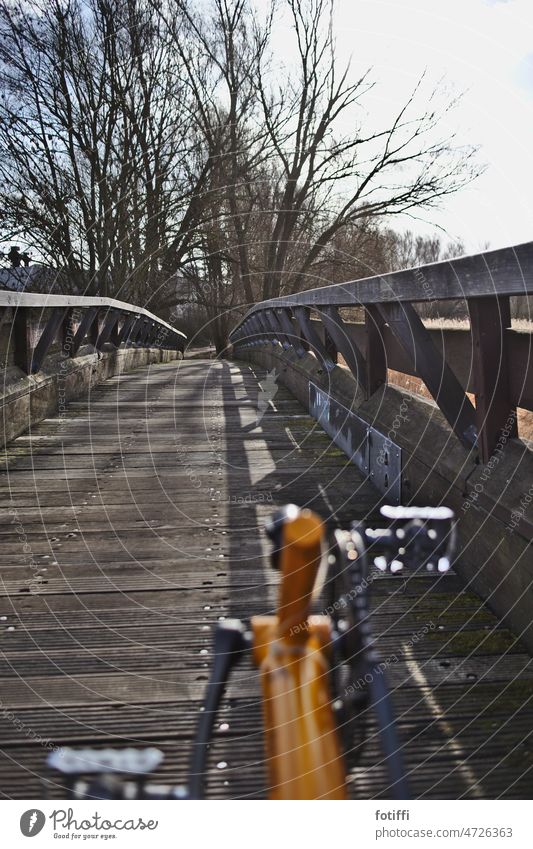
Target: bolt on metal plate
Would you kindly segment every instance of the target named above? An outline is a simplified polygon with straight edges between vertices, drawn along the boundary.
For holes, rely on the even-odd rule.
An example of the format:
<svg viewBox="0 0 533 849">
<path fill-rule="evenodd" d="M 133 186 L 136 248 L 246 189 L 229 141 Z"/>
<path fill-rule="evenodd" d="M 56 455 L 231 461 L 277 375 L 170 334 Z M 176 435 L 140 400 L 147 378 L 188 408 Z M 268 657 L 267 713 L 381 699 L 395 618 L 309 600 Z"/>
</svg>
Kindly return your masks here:
<svg viewBox="0 0 533 849">
<path fill-rule="evenodd" d="M 309 382 L 309 411 L 335 443 L 346 455 L 373 483 L 380 493 L 387 495 L 387 499 L 390 504 L 401 504 L 401 481 L 402 465 L 401 448 L 379 431 L 314 384 Z"/>
</svg>

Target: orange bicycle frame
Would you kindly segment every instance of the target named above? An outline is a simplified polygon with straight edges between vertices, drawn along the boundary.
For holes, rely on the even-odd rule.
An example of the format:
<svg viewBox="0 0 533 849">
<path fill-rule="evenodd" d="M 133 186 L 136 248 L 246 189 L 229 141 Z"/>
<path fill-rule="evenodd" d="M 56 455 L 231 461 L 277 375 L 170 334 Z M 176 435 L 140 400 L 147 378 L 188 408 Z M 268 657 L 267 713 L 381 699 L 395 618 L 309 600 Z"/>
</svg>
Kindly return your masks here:
<svg viewBox="0 0 533 849">
<path fill-rule="evenodd" d="M 329 647 L 331 643 L 331 624 L 328 616 L 309 616 L 310 606 L 321 558 L 324 527 L 320 519 L 309 510 L 300 510 L 292 504 L 282 524 L 279 549 L 281 580 L 278 611 L 276 616 L 254 616 L 251 621 L 254 659 L 260 672 L 263 699 L 265 744 L 271 799 L 346 799 L 345 769 L 338 737 L 329 688 Z"/>
</svg>

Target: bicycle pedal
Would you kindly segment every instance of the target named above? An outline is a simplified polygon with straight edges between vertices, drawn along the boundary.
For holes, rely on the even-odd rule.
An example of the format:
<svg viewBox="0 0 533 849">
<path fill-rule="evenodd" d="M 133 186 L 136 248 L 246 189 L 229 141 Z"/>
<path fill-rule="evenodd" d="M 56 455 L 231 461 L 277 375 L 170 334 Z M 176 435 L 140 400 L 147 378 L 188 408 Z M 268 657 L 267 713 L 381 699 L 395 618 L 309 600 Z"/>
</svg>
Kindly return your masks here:
<svg viewBox="0 0 533 849">
<path fill-rule="evenodd" d="M 164 756 L 160 750 L 154 747 L 142 749 L 131 748 L 119 749 L 96 749 L 88 748 L 78 749 L 63 747 L 51 753 L 46 760 L 48 766 L 64 775 L 123 774 L 139 776 L 151 773 L 162 763 Z"/>
</svg>

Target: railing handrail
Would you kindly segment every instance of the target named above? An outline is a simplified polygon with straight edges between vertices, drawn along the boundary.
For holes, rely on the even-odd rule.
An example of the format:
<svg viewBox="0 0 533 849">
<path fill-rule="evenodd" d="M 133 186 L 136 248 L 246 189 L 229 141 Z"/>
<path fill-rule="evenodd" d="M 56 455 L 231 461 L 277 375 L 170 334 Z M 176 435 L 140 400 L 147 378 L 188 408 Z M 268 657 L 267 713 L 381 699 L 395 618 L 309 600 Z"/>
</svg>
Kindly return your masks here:
<svg viewBox="0 0 533 849">
<path fill-rule="evenodd" d="M 74 308 L 78 307 L 82 309 L 94 307 L 105 308 L 127 312 L 152 320 L 185 340 L 186 335 L 148 310 L 132 304 L 109 298 L 72 295 L 62 295 L 30 293 L 6 290 L 0 292 L 0 307 L 25 308 Z"/>
<path fill-rule="evenodd" d="M 59 295 L 4 291 L 0 293 L 0 307 L 13 310 L 13 320 L 9 336 L 9 345 L 13 347 L 13 363 L 29 375 L 40 370 L 49 351 L 58 340 L 62 352 L 70 358 L 75 358 L 86 340 L 100 353 L 110 345 L 116 349 L 126 345 L 172 349 L 183 353 L 187 339 L 185 334 L 157 316 L 142 307 L 109 298 L 69 295 Z M 47 315 L 42 329 L 32 313 L 32 309 L 46 311 Z M 37 324 L 39 338 L 35 339 Z"/>
<path fill-rule="evenodd" d="M 394 302 L 417 302 L 498 296 L 503 295 L 516 296 L 533 294 L 533 241 L 522 244 L 427 264 L 397 271 L 312 289 L 260 302 L 252 306 L 230 335 L 230 340 L 246 318 L 256 312 L 275 307 L 305 306 L 309 307 L 327 305 L 339 307 Z"/>
<path fill-rule="evenodd" d="M 410 372 L 422 379 L 453 430 L 466 447 L 478 446 L 484 461 L 490 456 L 510 420 L 509 436 L 517 436 L 517 406 L 522 406 L 522 393 L 511 393 L 509 375 L 518 364 L 510 346 L 512 340 L 510 296 L 533 295 L 533 242 L 424 265 L 409 269 L 305 291 L 264 301 L 252 306 L 229 336 L 237 351 L 255 345 L 274 345 L 293 352 L 299 359 L 310 349 L 327 371 L 332 370 L 340 353 L 367 398 L 389 380 L 388 341 L 392 336 L 409 362 Z M 445 353 L 437 348 L 413 303 L 446 300 L 467 300 L 472 344 L 472 369 L 476 384 L 475 407 L 445 357 Z M 361 341 L 339 313 L 340 307 L 362 307 L 365 314 L 365 335 Z M 530 382 L 530 370 L 527 363 L 524 381 Z M 311 311 L 319 321 L 311 321 Z"/>
</svg>

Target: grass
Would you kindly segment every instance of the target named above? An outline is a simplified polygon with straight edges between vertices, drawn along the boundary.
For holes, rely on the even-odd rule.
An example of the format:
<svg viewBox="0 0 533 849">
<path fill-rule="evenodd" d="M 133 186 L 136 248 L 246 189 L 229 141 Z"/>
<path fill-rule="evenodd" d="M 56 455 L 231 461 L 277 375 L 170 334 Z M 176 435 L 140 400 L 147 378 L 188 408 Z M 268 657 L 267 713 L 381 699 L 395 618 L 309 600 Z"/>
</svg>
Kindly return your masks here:
<svg viewBox="0 0 533 849">
<path fill-rule="evenodd" d="M 424 325 L 429 329 L 434 330 L 470 330 L 470 322 L 468 318 L 442 318 L 434 319 L 428 318 L 423 320 Z M 521 332 L 533 332 L 533 321 L 525 319 L 514 319 L 513 317 L 511 324 L 512 329 Z"/>
<path fill-rule="evenodd" d="M 416 377 L 392 370 L 388 370 L 388 380 L 390 384 L 409 391 L 426 398 L 431 399 L 432 397 L 423 381 Z M 518 430 L 520 438 L 533 441 L 533 412 L 520 408 L 518 410 Z M 467 393 L 471 401 L 475 406 L 475 399 L 474 395 Z"/>
<path fill-rule="evenodd" d="M 390 369 L 388 369 L 388 382 L 396 387 L 407 390 L 424 398 L 433 399 L 423 381 L 416 377 Z M 456 330 L 467 331 L 471 328 L 468 318 L 444 318 L 434 319 L 428 318 L 423 320 L 424 325 L 431 330 Z M 533 412 L 519 407 L 518 412 L 518 426 L 520 438 L 533 442 Z M 512 319 L 512 329 L 519 332 L 533 333 L 533 321 L 525 319 Z M 475 406 L 475 396 L 468 393 L 470 399 Z M 345 365 L 343 358 L 339 356 L 339 363 Z"/>
</svg>

